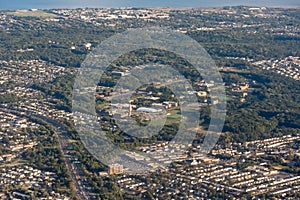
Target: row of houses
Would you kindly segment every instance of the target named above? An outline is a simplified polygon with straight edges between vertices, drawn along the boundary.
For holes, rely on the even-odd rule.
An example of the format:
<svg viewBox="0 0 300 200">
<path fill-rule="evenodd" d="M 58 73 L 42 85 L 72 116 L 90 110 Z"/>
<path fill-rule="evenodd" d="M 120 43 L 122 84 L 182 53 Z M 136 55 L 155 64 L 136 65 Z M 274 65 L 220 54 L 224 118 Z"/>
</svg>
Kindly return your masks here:
<svg viewBox="0 0 300 200">
<path fill-rule="evenodd" d="M 29 121 L 25 118 L 8 113 L 0 111 L 0 118 L 1 116 L 0 125 L 1 130 L 0 133 L 0 140 L 2 144 L 2 151 L 3 153 L 0 157 L 0 163 L 2 162 L 9 161 L 17 156 L 21 152 L 27 149 L 34 147 L 38 143 L 33 139 L 32 134 L 39 129 L 39 124 Z"/>
<path fill-rule="evenodd" d="M 164 194 L 175 195 L 177 198 L 181 193 L 185 193 L 190 199 L 207 198 L 207 193 L 212 190 L 224 193 L 233 199 L 239 199 L 240 196 L 246 194 L 254 198 L 258 198 L 265 194 L 268 194 L 274 197 L 284 198 L 294 194 L 299 191 L 300 185 L 300 176 L 284 172 L 278 169 L 270 167 L 267 161 L 264 162 L 265 156 L 274 156 L 268 153 L 270 149 L 273 151 L 285 148 L 289 149 L 300 140 L 300 135 L 287 135 L 285 136 L 254 141 L 243 143 L 231 143 L 227 148 L 217 145 L 210 156 L 204 156 L 198 153 L 202 145 L 191 146 L 187 154 L 179 159 L 173 159 L 173 164 L 164 170 L 160 170 L 141 175 L 142 179 L 137 179 L 124 171 L 125 175 L 119 175 L 118 183 L 123 190 L 132 194 L 143 196 L 146 191 L 153 191 L 152 195 L 157 198 Z M 165 142 L 141 147 L 139 150 L 147 154 L 156 151 L 168 149 L 169 142 Z M 295 155 L 299 150 L 295 149 L 287 154 L 291 155 Z M 161 156 L 155 161 L 164 162 L 164 156 Z M 227 159 L 216 159 L 220 155 L 226 155 Z M 158 183 L 156 179 L 163 179 L 164 185 Z M 174 152 L 167 152 L 171 157 L 175 155 Z M 244 164 L 248 167 L 245 168 L 237 167 Z M 144 179 L 147 179 L 147 185 L 143 184 Z M 263 151 L 267 154 L 265 155 L 258 154 Z M 262 156 L 260 160 L 256 158 Z M 169 178 L 164 179 L 164 177 L 173 177 Z M 147 163 L 147 160 L 142 161 Z M 246 164 L 250 161 L 251 164 Z"/>
<path fill-rule="evenodd" d="M 300 80 L 300 58 L 298 57 L 296 57 L 290 56 L 280 60 L 278 59 L 265 60 L 254 62 L 253 64 L 258 67 L 264 70 L 268 70 L 273 71 L 281 75 L 289 77 L 296 80 Z"/>
<path fill-rule="evenodd" d="M 54 184 L 57 177 L 55 173 L 47 171 L 42 171 L 27 165 L 21 165 L 17 167 L 5 167 L 0 169 L 1 173 L 0 176 L 0 196 L 2 199 L 6 199 L 10 198 L 17 199 L 24 197 L 31 198 L 31 196 L 27 194 L 19 192 L 11 192 L 5 193 L 1 192 L 1 190 L 5 188 L 14 187 L 27 188 L 28 191 L 33 191 L 37 188 L 42 188 L 47 189 L 51 188 Z M 63 199 L 65 200 L 70 199 L 64 195 L 51 191 L 49 197 L 40 198 L 43 199 Z"/>
</svg>

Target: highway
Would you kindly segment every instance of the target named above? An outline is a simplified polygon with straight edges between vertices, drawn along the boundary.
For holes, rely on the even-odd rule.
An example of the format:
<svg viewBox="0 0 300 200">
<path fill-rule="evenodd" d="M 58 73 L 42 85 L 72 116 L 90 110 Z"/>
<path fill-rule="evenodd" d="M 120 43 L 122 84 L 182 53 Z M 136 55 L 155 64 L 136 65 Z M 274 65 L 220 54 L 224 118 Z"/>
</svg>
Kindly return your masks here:
<svg viewBox="0 0 300 200">
<path fill-rule="evenodd" d="M 0 108 L 1 111 L 14 114 L 19 116 L 30 117 L 28 116 L 33 116 L 41 120 L 47 124 L 54 129 L 54 133 L 57 138 L 58 138 L 59 146 L 63 155 L 65 160 L 65 164 L 67 169 L 70 173 L 74 184 L 77 195 L 81 200 L 88 200 L 93 198 L 89 195 L 89 193 L 83 184 L 82 180 L 84 180 L 85 179 L 81 165 L 76 165 L 72 163 L 73 161 L 72 157 L 68 155 L 68 146 L 72 145 L 69 143 L 65 133 L 66 133 L 63 126 L 62 126 L 56 121 L 50 118 L 28 111 L 17 109 L 19 110 L 4 108 Z"/>
</svg>

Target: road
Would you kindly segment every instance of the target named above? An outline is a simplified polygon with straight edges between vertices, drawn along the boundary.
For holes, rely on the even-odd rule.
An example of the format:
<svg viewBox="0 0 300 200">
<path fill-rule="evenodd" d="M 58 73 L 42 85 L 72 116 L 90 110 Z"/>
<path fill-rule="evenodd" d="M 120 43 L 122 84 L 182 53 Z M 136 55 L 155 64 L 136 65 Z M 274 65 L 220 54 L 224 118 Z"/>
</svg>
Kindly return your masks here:
<svg viewBox="0 0 300 200">
<path fill-rule="evenodd" d="M 79 198 L 83 200 L 86 199 L 92 199 L 89 194 L 89 193 L 85 187 L 82 182 L 85 178 L 83 173 L 82 172 L 81 166 L 74 166 L 72 156 L 71 158 L 68 154 L 68 148 L 71 144 L 69 143 L 65 133 L 64 127 L 54 120 L 38 114 L 23 110 L 19 110 L 4 108 L 0 108 L 1 111 L 23 116 L 27 117 L 29 116 L 33 116 L 41 120 L 52 127 L 54 129 L 54 133 L 57 138 L 58 138 L 59 146 L 63 154 L 65 160 L 65 164 L 67 169 L 70 173 L 75 187 L 76 192 Z"/>
</svg>

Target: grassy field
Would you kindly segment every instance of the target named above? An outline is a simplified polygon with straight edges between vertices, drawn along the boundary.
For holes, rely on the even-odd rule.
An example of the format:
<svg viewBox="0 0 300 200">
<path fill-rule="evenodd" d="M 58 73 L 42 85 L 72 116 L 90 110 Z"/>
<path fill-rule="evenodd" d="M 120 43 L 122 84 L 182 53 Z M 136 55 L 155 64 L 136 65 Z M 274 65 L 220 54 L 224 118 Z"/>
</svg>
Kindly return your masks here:
<svg viewBox="0 0 300 200">
<path fill-rule="evenodd" d="M 173 119 L 177 119 L 181 118 L 181 114 L 172 114 L 174 115 L 170 115 L 167 117 Z"/>
<path fill-rule="evenodd" d="M 39 10 L 33 10 L 35 11 L 27 10 L 19 10 L 12 12 L 8 12 L 5 14 L 10 15 L 11 15 L 19 17 L 31 17 L 48 18 L 52 18 L 57 17 L 57 15 L 49 13 Z"/>
</svg>

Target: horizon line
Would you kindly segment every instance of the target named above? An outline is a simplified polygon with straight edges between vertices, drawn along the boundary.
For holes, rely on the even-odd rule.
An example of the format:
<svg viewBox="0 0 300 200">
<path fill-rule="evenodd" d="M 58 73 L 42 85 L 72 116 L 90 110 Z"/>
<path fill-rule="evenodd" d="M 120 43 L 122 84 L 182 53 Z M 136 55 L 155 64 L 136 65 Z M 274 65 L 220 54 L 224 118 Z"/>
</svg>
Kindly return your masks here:
<svg viewBox="0 0 300 200">
<path fill-rule="evenodd" d="M 94 6 L 88 7 L 90 6 L 84 7 L 85 6 L 79 7 L 71 7 L 43 8 L 38 8 L 34 7 L 30 8 L 26 8 L 22 9 L 23 8 L 17 9 L 1 9 L 0 7 L 0 11 L 11 11 L 30 10 L 35 10 L 33 9 L 42 10 L 47 10 L 62 9 L 60 10 L 67 9 L 71 10 L 82 9 L 175 9 L 173 10 L 182 9 L 187 9 L 185 10 L 192 9 L 211 9 L 216 8 L 237 7 L 241 7 L 260 8 L 264 8 L 283 9 L 300 9 L 300 5 L 298 6 L 265 6 L 237 5 L 225 5 L 223 6 L 211 6 L 205 7 L 207 6 L 199 7 L 183 7 L 163 6 L 157 6 L 151 7 L 153 6 L 137 7 L 130 6 L 126 7 L 122 6 L 118 7 L 98 7 Z"/>
</svg>

